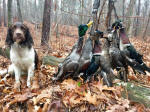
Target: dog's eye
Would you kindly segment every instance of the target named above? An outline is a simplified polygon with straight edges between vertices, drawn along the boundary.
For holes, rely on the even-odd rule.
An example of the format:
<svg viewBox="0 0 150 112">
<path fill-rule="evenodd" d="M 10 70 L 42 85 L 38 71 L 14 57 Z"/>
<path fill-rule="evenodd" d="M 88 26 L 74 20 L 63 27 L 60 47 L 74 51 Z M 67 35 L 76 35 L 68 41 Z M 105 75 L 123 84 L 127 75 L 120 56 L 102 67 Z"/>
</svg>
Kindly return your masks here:
<svg viewBox="0 0 150 112">
<path fill-rule="evenodd" d="M 13 29 L 16 29 L 18 27 L 15 25 L 14 24 Z"/>
<path fill-rule="evenodd" d="M 22 25 L 21 28 L 23 31 L 25 29 Z"/>
<path fill-rule="evenodd" d="M 26 31 L 25 27 L 21 26 L 21 30 L 24 31 Z"/>
<path fill-rule="evenodd" d="M 14 25 L 12 28 L 12 32 L 14 32 L 17 27 L 17 26 Z"/>
</svg>

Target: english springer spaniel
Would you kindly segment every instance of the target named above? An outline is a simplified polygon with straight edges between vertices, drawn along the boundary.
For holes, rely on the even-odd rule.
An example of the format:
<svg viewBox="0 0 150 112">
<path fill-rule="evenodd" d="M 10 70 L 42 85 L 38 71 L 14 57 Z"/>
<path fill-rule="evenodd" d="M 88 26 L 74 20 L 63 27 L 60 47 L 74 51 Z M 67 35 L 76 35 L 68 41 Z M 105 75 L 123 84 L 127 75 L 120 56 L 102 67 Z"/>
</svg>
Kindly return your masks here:
<svg viewBox="0 0 150 112">
<path fill-rule="evenodd" d="M 33 47 L 33 40 L 29 31 L 28 27 L 22 23 L 20 22 L 16 22 L 15 24 L 11 25 L 8 29 L 6 40 L 6 46 L 7 44 L 10 48 L 10 59 L 12 64 L 9 67 L 7 71 L 8 72 L 3 72 L 2 75 L 7 74 L 15 74 L 15 78 L 16 82 L 15 85 L 17 85 L 16 88 L 20 88 L 20 78 L 21 74 L 25 74 L 24 73 L 28 74 L 27 81 L 27 86 L 30 87 L 31 87 L 31 79 L 34 75 L 34 70 L 37 69 L 38 59 L 37 53 L 36 52 Z"/>
</svg>

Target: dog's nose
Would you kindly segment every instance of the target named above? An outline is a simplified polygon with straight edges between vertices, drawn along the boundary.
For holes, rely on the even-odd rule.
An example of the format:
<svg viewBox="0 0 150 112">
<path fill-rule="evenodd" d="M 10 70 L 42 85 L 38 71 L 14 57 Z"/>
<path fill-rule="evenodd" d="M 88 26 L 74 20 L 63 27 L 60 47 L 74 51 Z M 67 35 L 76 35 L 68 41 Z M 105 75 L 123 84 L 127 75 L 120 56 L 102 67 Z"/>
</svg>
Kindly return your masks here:
<svg viewBox="0 0 150 112">
<path fill-rule="evenodd" d="M 17 36 L 21 36 L 21 33 L 16 33 Z"/>
</svg>

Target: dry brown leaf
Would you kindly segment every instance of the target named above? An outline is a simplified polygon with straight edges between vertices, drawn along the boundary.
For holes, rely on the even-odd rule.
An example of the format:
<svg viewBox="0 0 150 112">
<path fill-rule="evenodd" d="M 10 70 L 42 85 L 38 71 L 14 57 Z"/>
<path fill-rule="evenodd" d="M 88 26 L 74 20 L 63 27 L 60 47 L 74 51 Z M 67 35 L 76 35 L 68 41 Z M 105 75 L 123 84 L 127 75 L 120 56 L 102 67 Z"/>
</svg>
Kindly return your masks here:
<svg viewBox="0 0 150 112">
<path fill-rule="evenodd" d="M 62 89 L 65 89 L 71 91 L 71 90 L 75 90 L 77 87 L 77 82 L 71 79 L 66 79 L 68 80 L 65 80 L 61 83 L 62 87 Z"/>
<path fill-rule="evenodd" d="M 10 106 L 15 103 L 19 102 L 23 102 L 27 100 L 33 96 L 32 93 L 28 92 L 27 92 L 23 94 L 18 94 L 14 95 L 14 99 L 8 103 L 7 104 L 4 108 L 5 111 L 8 111 Z"/>
<path fill-rule="evenodd" d="M 95 95 L 91 95 L 91 92 L 89 90 L 86 94 L 84 91 L 84 94 L 83 94 L 85 98 L 83 99 L 88 102 L 89 102 L 89 103 L 94 105 L 98 105 L 97 102 L 97 95 L 93 94 Z"/>
</svg>

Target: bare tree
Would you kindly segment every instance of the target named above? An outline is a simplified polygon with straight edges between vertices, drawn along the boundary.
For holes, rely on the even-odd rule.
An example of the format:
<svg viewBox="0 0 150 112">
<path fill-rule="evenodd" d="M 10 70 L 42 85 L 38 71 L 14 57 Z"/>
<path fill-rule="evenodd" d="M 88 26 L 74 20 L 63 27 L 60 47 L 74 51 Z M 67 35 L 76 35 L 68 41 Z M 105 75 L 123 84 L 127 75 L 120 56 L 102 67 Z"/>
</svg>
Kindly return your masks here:
<svg viewBox="0 0 150 112">
<path fill-rule="evenodd" d="M 123 20 L 124 22 L 125 10 L 125 0 L 123 0 L 122 7 L 122 12 Z"/>
<path fill-rule="evenodd" d="M 2 26 L 2 8 L 0 4 L 0 26 Z M 1 0 L 0 3 L 1 5 Z"/>
<path fill-rule="evenodd" d="M 109 0 L 108 6 L 108 10 L 105 23 L 107 28 L 111 26 L 111 15 L 113 10 L 114 10 L 115 18 L 118 19 L 120 18 L 118 17 L 114 3 L 114 1 L 113 0 Z"/>
<path fill-rule="evenodd" d="M 139 19 L 137 17 L 136 21 L 136 25 L 135 32 L 134 36 L 136 37 L 138 33 L 139 29 Z M 141 3 L 141 0 L 138 0 L 138 5 L 137 14 L 135 15 L 140 16 Z"/>
<path fill-rule="evenodd" d="M 5 28 L 7 26 L 6 19 L 6 2 L 5 1 L 7 0 L 3 0 L 3 14 L 4 24 Z"/>
<path fill-rule="evenodd" d="M 128 17 L 133 15 L 134 13 L 134 9 L 136 8 L 134 8 L 136 4 L 136 0 L 130 0 L 130 1 L 127 11 L 126 16 Z M 127 31 L 129 35 L 130 38 L 132 35 L 133 23 L 133 19 L 132 18 L 128 18 L 127 21 L 126 28 L 127 26 Z"/>
<path fill-rule="evenodd" d="M 143 34 L 143 38 L 145 41 L 145 38 L 147 30 L 150 20 L 150 11 L 149 14 L 148 21 Z"/>
<path fill-rule="evenodd" d="M 8 4 L 7 2 L 8 8 L 8 25 L 9 27 L 12 23 L 13 22 L 12 17 L 12 0 L 8 0 Z"/>
<path fill-rule="evenodd" d="M 58 0 L 55 0 L 54 6 L 55 16 L 55 22 L 56 28 L 55 26 L 56 38 L 60 37 L 59 36 L 59 30 L 58 17 L 58 11 L 59 9 Z"/>
<path fill-rule="evenodd" d="M 106 22 L 105 22 L 107 29 L 111 24 L 111 15 L 113 8 L 113 1 L 111 0 L 109 0 L 108 6 L 108 10 L 106 18 Z"/>
<path fill-rule="evenodd" d="M 21 1 L 17 0 L 17 6 L 18 14 L 18 18 L 20 22 L 23 22 L 21 10 L 20 6 L 20 2 Z"/>
<path fill-rule="evenodd" d="M 51 10 L 51 0 L 45 0 L 44 10 L 43 17 L 43 23 L 42 32 L 41 45 L 43 46 L 48 45 L 49 40 L 50 26 L 51 25 L 50 20 L 50 18 L 51 14 L 50 16 Z"/>
<path fill-rule="evenodd" d="M 84 0 L 80 0 L 80 4 L 81 12 L 80 20 L 80 24 L 83 24 L 83 17 L 84 19 L 83 14 L 83 10 L 84 4 Z"/>
<path fill-rule="evenodd" d="M 98 20 L 98 24 L 100 24 L 100 16 L 101 16 L 104 9 L 105 4 L 107 0 L 104 0 L 100 11 L 99 13 Z"/>
</svg>

